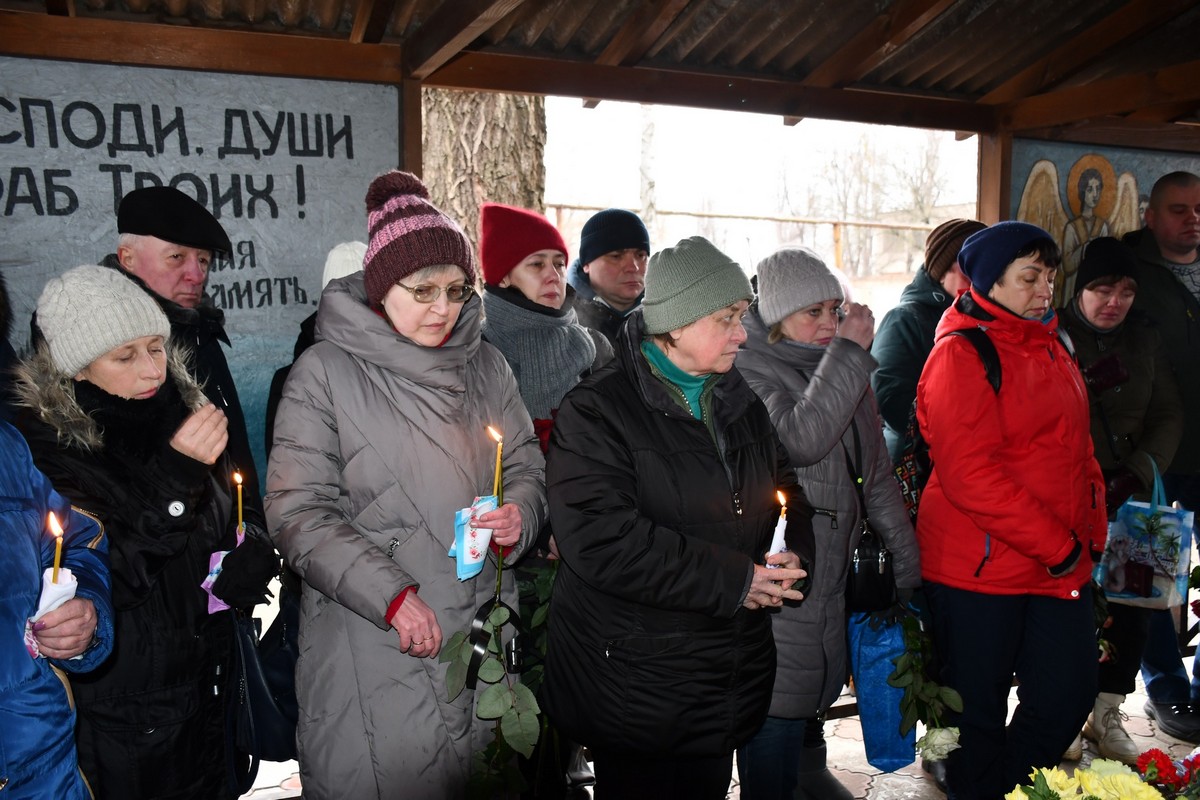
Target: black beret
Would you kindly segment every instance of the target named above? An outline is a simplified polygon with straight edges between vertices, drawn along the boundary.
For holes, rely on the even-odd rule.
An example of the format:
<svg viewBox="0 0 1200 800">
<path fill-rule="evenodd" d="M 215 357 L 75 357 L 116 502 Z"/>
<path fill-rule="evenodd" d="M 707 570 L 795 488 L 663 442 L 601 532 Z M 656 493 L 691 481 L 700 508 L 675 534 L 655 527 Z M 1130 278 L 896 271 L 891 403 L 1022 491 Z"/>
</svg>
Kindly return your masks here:
<svg viewBox="0 0 1200 800">
<path fill-rule="evenodd" d="M 180 245 L 210 250 L 216 253 L 231 253 L 232 249 L 230 239 L 218 221 L 203 205 L 177 189 L 169 187 L 147 187 L 129 192 L 121 200 L 118 211 L 118 232 L 151 236 Z"/>
<path fill-rule="evenodd" d="M 1088 284 L 1100 278 L 1117 277 L 1130 278 L 1137 282 L 1139 267 L 1132 249 L 1114 237 L 1101 237 L 1087 242 L 1076 277 L 1074 289 L 1076 294 L 1082 292 Z"/>
</svg>

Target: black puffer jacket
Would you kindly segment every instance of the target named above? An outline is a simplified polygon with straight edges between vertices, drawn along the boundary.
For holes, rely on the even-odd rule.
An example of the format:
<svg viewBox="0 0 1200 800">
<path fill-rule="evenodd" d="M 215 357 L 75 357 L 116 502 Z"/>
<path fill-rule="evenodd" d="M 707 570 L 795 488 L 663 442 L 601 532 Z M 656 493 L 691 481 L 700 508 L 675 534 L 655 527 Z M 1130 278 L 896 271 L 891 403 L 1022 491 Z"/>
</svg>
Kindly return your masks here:
<svg viewBox="0 0 1200 800">
<path fill-rule="evenodd" d="M 653 373 L 639 348 L 642 337 L 642 314 L 636 311 L 621 333 L 616 360 L 572 389 L 560 408 L 548 453 L 547 482 L 551 518 L 563 561 L 553 592 L 543 703 L 556 724 L 572 739 L 610 752 L 683 757 L 725 755 L 752 736 L 765 718 L 775 673 L 775 652 L 767 612 L 743 608 L 756 562 L 761 564 L 779 514 L 776 489 L 788 496 L 788 545 L 805 557 L 812 552 L 811 512 L 763 406 L 734 368 L 714 383 L 711 405 L 712 430 L 685 410 Z"/>
<path fill-rule="evenodd" d="M 91 673 L 71 677 L 79 713 L 76 732 L 80 765 L 97 798 L 226 798 L 225 706 L 229 693 L 232 612 L 208 613 L 208 597 L 200 585 L 208 573 L 210 553 L 234 546 L 235 526 L 229 481 L 232 466 L 225 457 L 212 468 L 170 449 L 170 437 L 190 411 L 206 402 L 177 352 L 170 362 L 171 377 L 153 399 L 136 401 L 117 399 L 90 385 L 56 377 L 44 349 L 18 368 L 18 387 L 25 409 L 17 421 L 38 466 L 73 504 L 98 518 L 109 535 L 116 643 L 111 657 Z"/>
</svg>

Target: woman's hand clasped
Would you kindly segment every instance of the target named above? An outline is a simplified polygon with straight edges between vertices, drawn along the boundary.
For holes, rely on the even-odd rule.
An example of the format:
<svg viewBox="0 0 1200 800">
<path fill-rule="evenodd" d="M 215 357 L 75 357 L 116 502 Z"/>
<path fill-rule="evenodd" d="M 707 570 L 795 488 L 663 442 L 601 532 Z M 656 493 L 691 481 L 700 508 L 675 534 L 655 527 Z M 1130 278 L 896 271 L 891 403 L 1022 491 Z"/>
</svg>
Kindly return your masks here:
<svg viewBox="0 0 1200 800">
<path fill-rule="evenodd" d="M 399 633 L 401 651 L 413 657 L 424 658 L 434 658 L 439 654 L 442 643 L 442 631 L 433 610 L 423 602 L 415 590 L 409 593 L 388 623 Z"/>
<path fill-rule="evenodd" d="M 517 505 L 510 503 L 506 503 L 499 508 L 481 515 L 472 521 L 472 527 L 492 530 L 492 542 L 497 545 L 505 547 L 515 545 L 520 539 L 522 524 L 521 512 Z"/>
<path fill-rule="evenodd" d="M 806 577 L 807 573 L 801 566 L 799 555 L 791 552 L 783 552 L 766 557 L 767 563 L 775 568 L 754 564 L 754 574 L 749 592 L 743 602 L 743 606 L 752 610 L 767 607 L 781 607 L 784 600 L 804 600 L 804 595 L 800 591 L 792 588 L 796 581 Z"/>
<path fill-rule="evenodd" d="M 97 617 L 93 603 L 88 599 L 77 597 L 69 600 L 57 609 L 46 614 L 35 624 L 33 630 L 42 654 L 49 658 L 62 659 L 72 658 L 84 652 L 90 644 L 97 625 Z"/>
<path fill-rule="evenodd" d="M 874 337 L 875 320 L 873 314 L 868 306 L 847 301 L 845 305 L 845 316 L 838 329 L 838 336 L 852 340 L 865 349 L 869 349 Z"/>
</svg>

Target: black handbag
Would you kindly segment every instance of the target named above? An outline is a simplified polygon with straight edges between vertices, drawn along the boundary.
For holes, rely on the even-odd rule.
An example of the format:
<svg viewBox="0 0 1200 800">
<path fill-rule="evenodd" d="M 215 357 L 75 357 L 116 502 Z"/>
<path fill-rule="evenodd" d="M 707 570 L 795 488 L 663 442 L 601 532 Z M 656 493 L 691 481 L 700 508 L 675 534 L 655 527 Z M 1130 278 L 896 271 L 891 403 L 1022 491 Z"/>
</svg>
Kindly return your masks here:
<svg viewBox="0 0 1200 800">
<path fill-rule="evenodd" d="M 862 486 L 863 480 L 856 469 L 848 451 L 845 453 L 847 468 L 857 495 L 860 513 L 859 538 L 850 558 L 846 592 L 846 607 L 848 612 L 873 612 L 888 609 L 897 601 L 896 589 L 891 552 L 887 548 L 882 537 L 870 524 Z M 853 434 L 856 458 L 861 460 L 861 446 L 857 429 L 852 420 L 851 425 Z"/>
<path fill-rule="evenodd" d="M 232 757 L 230 765 L 231 782 L 241 795 L 249 791 L 256 777 L 260 760 L 287 761 L 297 759 L 295 736 L 298 708 L 295 691 L 295 668 L 298 655 L 298 633 L 300 610 L 299 592 L 285 587 L 280 590 L 280 606 L 277 615 L 265 634 L 259 637 L 259 621 L 240 611 L 235 612 L 234 698 L 230 718 L 231 735 L 238 752 L 249 755 L 248 769 L 245 758 Z"/>
</svg>

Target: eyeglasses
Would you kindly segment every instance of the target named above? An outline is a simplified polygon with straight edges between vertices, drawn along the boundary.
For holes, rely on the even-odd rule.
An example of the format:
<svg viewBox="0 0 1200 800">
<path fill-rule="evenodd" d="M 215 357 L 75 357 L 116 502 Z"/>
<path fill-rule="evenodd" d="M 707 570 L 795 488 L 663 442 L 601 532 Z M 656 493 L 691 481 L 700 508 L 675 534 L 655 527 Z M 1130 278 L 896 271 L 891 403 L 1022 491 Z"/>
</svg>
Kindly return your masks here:
<svg viewBox="0 0 1200 800">
<path fill-rule="evenodd" d="M 443 288 L 436 285 L 424 284 L 412 287 L 397 282 L 395 285 L 409 292 L 417 303 L 430 304 L 436 301 L 441 295 Z M 453 284 L 444 288 L 447 298 L 452 303 L 464 303 L 474 294 L 475 290 L 473 286 L 465 284 Z"/>
</svg>

